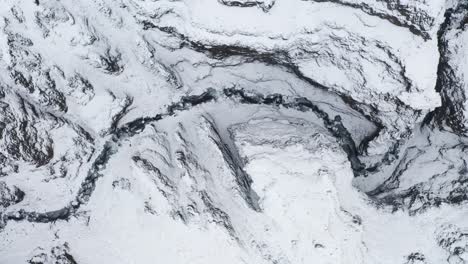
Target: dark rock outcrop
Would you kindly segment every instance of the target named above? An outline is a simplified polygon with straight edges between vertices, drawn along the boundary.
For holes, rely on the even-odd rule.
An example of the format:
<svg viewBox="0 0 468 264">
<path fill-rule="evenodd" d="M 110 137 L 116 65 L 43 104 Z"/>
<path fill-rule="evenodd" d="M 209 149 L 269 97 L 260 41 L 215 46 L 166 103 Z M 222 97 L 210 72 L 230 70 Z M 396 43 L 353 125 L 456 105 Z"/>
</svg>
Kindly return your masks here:
<svg viewBox="0 0 468 264">
<path fill-rule="evenodd" d="M 11 187 L 7 186 L 5 182 L 1 181 L 0 182 L 0 208 L 5 208 L 18 203 L 22 201 L 25 195 L 25 193 L 15 186 L 11 186 Z"/>
<path fill-rule="evenodd" d="M 462 1 L 455 7 L 447 10 L 445 14 L 445 20 L 439 29 L 438 36 L 440 59 L 438 69 L 438 77 L 436 86 L 436 90 L 441 94 L 442 102 L 442 106 L 437 109 L 434 116 L 435 120 L 438 124 L 447 126 L 456 133 L 462 135 L 466 135 L 468 131 L 468 125 L 466 107 L 466 94 L 468 90 L 468 80 L 466 77 L 466 72 L 467 66 L 463 64 L 463 60 L 467 55 L 468 44 L 463 41 L 463 36 L 468 35 L 468 28 L 467 24 L 468 12 L 468 3 Z"/>
</svg>

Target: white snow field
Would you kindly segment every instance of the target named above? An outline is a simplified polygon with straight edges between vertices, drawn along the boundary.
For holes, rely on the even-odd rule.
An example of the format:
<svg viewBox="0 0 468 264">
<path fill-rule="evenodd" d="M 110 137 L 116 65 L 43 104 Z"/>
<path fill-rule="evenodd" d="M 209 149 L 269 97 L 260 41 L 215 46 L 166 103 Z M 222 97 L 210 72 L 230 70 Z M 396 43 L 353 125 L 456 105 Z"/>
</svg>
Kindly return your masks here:
<svg viewBox="0 0 468 264">
<path fill-rule="evenodd" d="M 468 264 L 468 100 L 468 1 L 462 0 L 40 0 L 2 0 L 0 10 L 0 264 L 163 264 Z"/>
</svg>

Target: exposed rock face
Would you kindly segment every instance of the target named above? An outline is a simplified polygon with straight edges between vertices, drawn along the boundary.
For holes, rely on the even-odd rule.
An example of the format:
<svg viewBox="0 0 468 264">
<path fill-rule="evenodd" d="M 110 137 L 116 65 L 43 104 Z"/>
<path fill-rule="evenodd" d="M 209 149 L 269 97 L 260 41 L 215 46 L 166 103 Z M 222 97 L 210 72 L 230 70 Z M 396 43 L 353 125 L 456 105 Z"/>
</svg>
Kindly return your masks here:
<svg viewBox="0 0 468 264">
<path fill-rule="evenodd" d="M 14 204 L 16 204 L 22 201 L 23 199 L 25 194 L 19 189 L 15 186 L 11 188 L 7 186 L 5 182 L 0 182 L 0 205 L 2 209 Z"/>
<path fill-rule="evenodd" d="M 449 263 L 465 263 L 468 261 L 468 257 L 466 252 L 468 249 L 468 233 L 464 232 L 457 227 L 453 225 L 442 226 L 438 234 L 438 242 L 440 246 L 446 250 L 449 254 L 447 261 Z"/>
<path fill-rule="evenodd" d="M 438 18 L 444 11 L 445 4 L 444 1 L 434 1 L 418 0 L 412 1 L 390 0 L 385 1 L 379 0 L 368 0 L 364 1 L 356 0 L 313 0 L 317 2 L 330 2 L 359 9 L 368 14 L 374 16 L 384 19 L 398 26 L 405 27 L 409 29 L 413 34 L 418 35 L 425 39 L 430 39 L 433 32 L 437 30 Z"/>
<path fill-rule="evenodd" d="M 280 264 L 320 263 L 418 264 L 467 263 L 468 139 L 467 103 L 468 79 L 468 5 L 467 1 L 411 0 L 171 0 L 149 1 L 119 0 L 62 1 L 46 0 L 6 0 L 0 11 L 0 263 L 62 264 L 91 263 L 185 263 Z"/>
<path fill-rule="evenodd" d="M 40 252 L 38 253 L 28 260 L 27 263 L 32 264 L 77 264 L 76 260 L 73 257 L 69 252 L 69 248 L 67 243 L 63 244 L 65 245 L 56 246 L 51 249 L 50 252 L 45 252 L 43 249 L 39 248 L 36 250 Z"/>
<path fill-rule="evenodd" d="M 10 162 L 22 160 L 38 166 L 42 166 L 48 163 L 51 159 L 53 155 L 53 150 L 52 146 L 53 142 L 48 132 L 51 127 L 49 122 L 54 123 L 54 120 L 47 119 L 45 120 L 40 120 L 45 115 L 41 115 L 36 107 L 20 97 L 12 94 L 8 94 L 9 96 L 3 102 L 1 121 L 3 125 L 1 142 L 3 155 L 9 158 Z"/>
<path fill-rule="evenodd" d="M 221 3 L 228 6 L 247 7 L 252 7 L 257 6 L 263 9 L 264 12 L 268 12 L 273 6 L 275 4 L 275 0 L 255 1 L 243 0 L 237 1 L 239 0 L 220 0 L 220 4 Z"/>
<path fill-rule="evenodd" d="M 438 72 L 437 90 L 440 92 L 443 104 L 436 113 L 437 120 L 441 123 L 445 124 L 451 128 L 455 133 L 464 134 L 466 135 L 468 122 L 466 118 L 467 115 L 466 94 L 468 90 L 468 77 L 466 73 L 468 62 L 467 48 L 468 42 L 468 3 L 461 1 L 454 8 L 448 9 L 445 15 L 445 22 L 442 24 L 438 34 L 439 42 L 439 48 L 441 56 Z"/>
</svg>

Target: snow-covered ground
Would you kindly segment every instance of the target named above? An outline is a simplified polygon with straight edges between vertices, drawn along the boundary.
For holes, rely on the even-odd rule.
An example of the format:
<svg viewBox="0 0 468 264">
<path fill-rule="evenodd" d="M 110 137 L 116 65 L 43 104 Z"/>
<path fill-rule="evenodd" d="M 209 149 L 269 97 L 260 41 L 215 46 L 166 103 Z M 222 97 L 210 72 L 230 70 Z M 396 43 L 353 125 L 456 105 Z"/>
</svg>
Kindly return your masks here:
<svg viewBox="0 0 468 264">
<path fill-rule="evenodd" d="M 468 56 L 468 4 L 462 0 L 439 1 L 353 0 L 85 0 L 5 0 L 0 7 L 0 264 L 149 263 L 198 264 L 224 263 L 241 264 L 299 264 L 303 263 L 344 264 L 413 264 L 468 263 L 468 189 L 466 101 Z"/>
</svg>

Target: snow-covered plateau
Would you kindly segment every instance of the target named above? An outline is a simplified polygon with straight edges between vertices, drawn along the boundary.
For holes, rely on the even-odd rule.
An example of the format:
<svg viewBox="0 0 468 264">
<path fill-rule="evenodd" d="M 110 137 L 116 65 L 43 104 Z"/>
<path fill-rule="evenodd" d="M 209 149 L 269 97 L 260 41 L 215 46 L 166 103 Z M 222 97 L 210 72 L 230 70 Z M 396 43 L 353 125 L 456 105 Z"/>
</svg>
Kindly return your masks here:
<svg viewBox="0 0 468 264">
<path fill-rule="evenodd" d="M 0 0 L 0 264 L 417 264 L 468 264 L 468 0 L 11 0 Z"/>
</svg>

